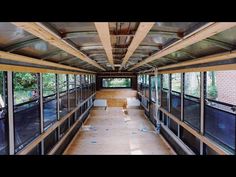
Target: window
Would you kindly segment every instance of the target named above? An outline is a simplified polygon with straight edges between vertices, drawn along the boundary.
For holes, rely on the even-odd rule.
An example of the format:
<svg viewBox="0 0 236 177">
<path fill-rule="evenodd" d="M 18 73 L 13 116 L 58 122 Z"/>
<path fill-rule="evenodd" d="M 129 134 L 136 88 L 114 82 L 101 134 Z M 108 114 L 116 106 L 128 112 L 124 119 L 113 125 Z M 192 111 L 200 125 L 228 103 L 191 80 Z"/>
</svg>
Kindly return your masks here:
<svg viewBox="0 0 236 177">
<path fill-rule="evenodd" d="M 144 84 L 149 85 L 149 75 L 148 74 L 144 76 L 146 76 L 146 83 Z"/>
<path fill-rule="evenodd" d="M 156 102 L 156 90 L 155 83 L 156 77 L 155 76 L 151 76 L 151 100 L 154 102 Z"/>
<path fill-rule="evenodd" d="M 184 76 L 184 121 L 190 125 L 194 128 L 199 130 L 200 126 L 200 72 L 192 72 L 190 73 L 185 73 Z"/>
<path fill-rule="evenodd" d="M 42 154 L 41 147 L 41 143 L 40 143 L 35 147 L 28 153 L 26 154 L 29 155 L 41 155 Z"/>
<path fill-rule="evenodd" d="M 178 135 L 178 124 L 170 118 L 168 116 L 169 125 L 168 123 L 168 127 L 177 137 Z"/>
<path fill-rule="evenodd" d="M 180 119 L 181 115 L 181 74 L 179 73 L 175 73 L 177 74 L 171 74 L 171 107 L 170 112 L 179 119 Z"/>
<path fill-rule="evenodd" d="M 157 83 L 158 95 L 158 104 L 161 105 L 161 79 L 162 75 L 158 75 L 157 79 Z"/>
<path fill-rule="evenodd" d="M 83 101 L 86 99 L 86 95 L 84 94 L 86 94 L 85 89 L 86 91 L 85 80 L 85 75 L 81 75 L 81 90 L 82 96 L 81 94 L 82 98 L 82 102 Z"/>
<path fill-rule="evenodd" d="M 68 111 L 68 100 L 67 83 L 67 75 L 65 74 L 60 74 L 58 75 L 59 77 L 59 82 L 58 80 L 59 88 L 59 112 L 60 118 L 64 116 L 68 113 L 69 109 Z"/>
<path fill-rule="evenodd" d="M 40 114 L 39 91 L 39 74 L 33 73 L 25 73 L 17 72 L 13 74 L 14 106 L 14 120 L 15 142 L 15 151 L 17 152 L 29 143 L 34 139 L 40 134 Z"/>
<path fill-rule="evenodd" d="M 76 119 L 75 114 L 74 112 L 70 117 L 69 119 L 70 127 L 74 125 L 72 124 L 74 124 Z"/>
<path fill-rule="evenodd" d="M 236 71 L 211 71 L 206 73 L 206 91 L 205 112 L 204 110 L 205 116 L 205 132 L 206 136 L 210 138 L 216 142 L 220 144 L 232 152 L 236 151 L 235 150 L 235 131 L 236 121 L 235 123 L 236 115 Z"/>
<path fill-rule="evenodd" d="M 50 73 L 46 73 L 42 75 L 43 85 L 43 105 L 44 123 L 44 129 L 46 129 L 51 125 L 57 121 L 57 100 L 56 81 L 56 74 Z"/>
<path fill-rule="evenodd" d="M 141 91 L 142 95 L 146 96 L 145 95 L 145 75 L 142 75 L 142 80 Z"/>
<path fill-rule="evenodd" d="M 203 148 L 203 154 L 206 155 L 218 155 L 218 153 L 216 152 L 208 146 L 206 144 L 202 144 L 204 145 Z"/>
<path fill-rule="evenodd" d="M 67 119 L 61 124 L 60 129 L 60 137 L 61 137 L 66 133 L 69 128 L 69 119 Z"/>
<path fill-rule="evenodd" d="M 107 88 L 130 88 L 131 86 L 131 78 L 102 78 L 102 87 Z"/>
<path fill-rule="evenodd" d="M 77 94 L 77 105 L 79 105 L 82 101 L 82 94 L 81 90 L 82 92 L 81 87 L 81 79 L 80 75 L 76 75 L 76 84 L 77 90 L 76 88 Z"/>
<path fill-rule="evenodd" d="M 76 108 L 76 94 L 75 79 L 75 75 L 69 74 L 69 98 L 70 110 L 72 110 Z"/>
<path fill-rule="evenodd" d="M 8 119 L 7 102 L 7 89 L 6 76 L 6 72 L 0 71 L 0 106 L 0 155 L 8 154 Z"/>
<path fill-rule="evenodd" d="M 145 75 L 145 79 L 146 77 L 145 82 L 145 97 L 149 99 L 149 75 Z"/>
<path fill-rule="evenodd" d="M 168 104 L 169 95 L 168 97 L 169 94 L 168 93 L 169 87 L 169 75 L 167 74 L 163 74 L 162 77 L 162 84 L 161 99 L 161 106 L 168 111 L 169 111 Z"/>
<path fill-rule="evenodd" d="M 200 154 L 200 140 L 186 130 L 184 128 L 180 127 L 180 137 L 181 139 L 192 151 L 198 155 Z"/>
<path fill-rule="evenodd" d="M 53 147 L 54 147 L 58 140 L 58 129 L 56 129 L 48 135 L 44 140 L 44 154 L 48 154 Z"/>
</svg>

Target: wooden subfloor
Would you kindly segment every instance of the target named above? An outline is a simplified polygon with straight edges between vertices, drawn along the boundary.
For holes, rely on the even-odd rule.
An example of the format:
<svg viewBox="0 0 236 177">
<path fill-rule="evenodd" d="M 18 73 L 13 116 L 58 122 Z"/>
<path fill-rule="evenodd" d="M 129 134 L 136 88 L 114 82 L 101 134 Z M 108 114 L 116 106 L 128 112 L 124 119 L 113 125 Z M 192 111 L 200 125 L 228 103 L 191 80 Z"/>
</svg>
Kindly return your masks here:
<svg viewBox="0 0 236 177">
<path fill-rule="evenodd" d="M 122 107 L 108 107 L 107 110 L 95 109 L 92 110 L 88 119 L 67 148 L 63 154 L 69 155 L 92 154 L 153 154 L 168 155 L 175 154 L 174 152 L 161 136 L 156 134 L 154 131 L 154 128 L 148 120 L 144 116 L 143 110 L 137 109 L 128 109 L 126 113 Z"/>
</svg>

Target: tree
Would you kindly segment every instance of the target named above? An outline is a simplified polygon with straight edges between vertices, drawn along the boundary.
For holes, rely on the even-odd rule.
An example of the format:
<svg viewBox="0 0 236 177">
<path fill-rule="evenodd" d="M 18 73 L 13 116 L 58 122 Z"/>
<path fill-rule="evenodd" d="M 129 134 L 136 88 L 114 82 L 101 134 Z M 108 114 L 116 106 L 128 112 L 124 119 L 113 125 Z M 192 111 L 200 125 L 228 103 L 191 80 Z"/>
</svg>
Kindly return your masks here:
<svg viewBox="0 0 236 177">
<path fill-rule="evenodd" d="M 211 82 L 208 88 L 208 97 L 211 99 L 216 99 L 218 94 L 217 91 L 216 82 L 216 78 L 215 73 L 214 71 L 210 71 L 209 73 L 209 77 Z"/>
</svg>

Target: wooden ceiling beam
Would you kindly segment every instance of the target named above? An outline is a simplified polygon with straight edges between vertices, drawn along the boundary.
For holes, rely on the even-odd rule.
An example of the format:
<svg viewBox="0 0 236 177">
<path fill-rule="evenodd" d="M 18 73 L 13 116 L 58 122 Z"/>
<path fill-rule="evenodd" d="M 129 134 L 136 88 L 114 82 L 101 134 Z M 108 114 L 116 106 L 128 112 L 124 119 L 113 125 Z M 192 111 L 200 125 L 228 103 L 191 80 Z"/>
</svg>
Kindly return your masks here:
<svg viewBox="0 0 236 177">
<path fill-rule="evenodd" d="M 97 30 L 99 36 L 102 43 L 108 59 L 109 63 L 110 63 L 113 70 L 115 69 L 114 66 L 114 64 L 112 52 L 111 37 L 109 29 L 109 23 L 107 22 L 95 22 L 95 26 Z"/>
<path fill-rule="evenodd" d="M 165 70 L 174 69 L 174 68 L 190 66 L 200 64 L 204 64 L 214 62 L 222 61 L 230 59 L 236 58 L 236 50 L 232 50 L 234 51 L 225 52 L 217 54 L 206 56 L 198 58 L 192 60 L 186 61 L 179 63 L 165 66 L 157 68 L 159 69 L 157 70 Z"/>
<path fill-rule="evenodd" d="M 42 60 L 35 58 L 25 56 L 17 54 L 15 54 L 3 51 L 0 51 L 0 58 L 9 60 L 18 62 L 22 62 L 32 64 L 47 66 L 52 67 L 63 69 L 77 71 L 82 72 L 95 73 L 95 72 L 82 69 L 76 67 L 72 67 L 56 63 Z"/>
<path fill-rule="evenodd" d="M 122 63 L 119 69 L 120 71 L 123 68 L 129 59 L 135 51 L 146 36 L 149 32 L 155 23 L 153 22 L 141 22 L 139 25 L 139 26 L 130 45 L 129 46 L 125 56 L 123 59 Z"/>
<path fill-rule="evenodd" d="M 14 22 L 13 24 L 22 29 L 38 37 L 52 45 L 53 45 L 70 54 L 81 59 L 82 60 L 104 71 L 106 70 L 98 64 L 93 60 L 76 48 L 64 40 L 59 36 L 50 30 L 41 23 L 37 22 Z"/>
</svg>

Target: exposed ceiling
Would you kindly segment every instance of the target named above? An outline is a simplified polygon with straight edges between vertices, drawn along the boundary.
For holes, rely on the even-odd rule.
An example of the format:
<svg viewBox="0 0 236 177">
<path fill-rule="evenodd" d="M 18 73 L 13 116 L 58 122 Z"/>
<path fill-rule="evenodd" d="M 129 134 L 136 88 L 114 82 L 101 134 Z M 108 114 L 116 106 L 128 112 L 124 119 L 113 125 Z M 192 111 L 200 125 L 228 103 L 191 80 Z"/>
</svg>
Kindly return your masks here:
<svg viewBox="0 0 236 177">
<path fill-rule="evenodd" d="M 1 51 L 17 54 L 30 57 L 44 61 L 48 61 L 95 72 L 114 71 L 132 71 L 137 72 L 180 62 L 223 52 L 234 50 L 236 47 L 236 23 L 192 22 L 157 22 L 153 23 L 141 22 L 108 22 L 104 23 L 84 22 L 58 22 L 36 23 L 16 23 L 0 22 L 0 47 Z M 181 46 L 174 49 L 175 45 Z M 200 35 L 197 38 L 193 36 Z"/>
</svg>

